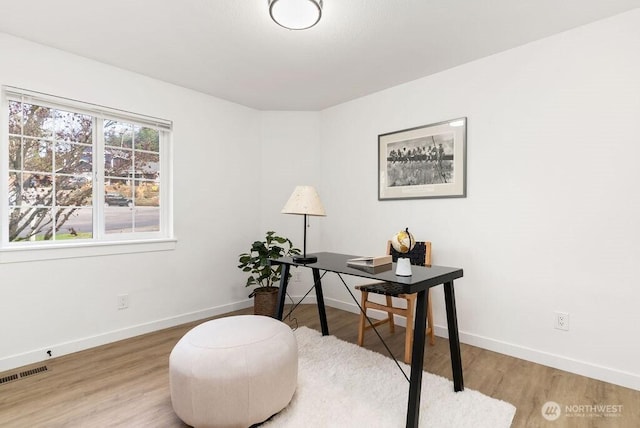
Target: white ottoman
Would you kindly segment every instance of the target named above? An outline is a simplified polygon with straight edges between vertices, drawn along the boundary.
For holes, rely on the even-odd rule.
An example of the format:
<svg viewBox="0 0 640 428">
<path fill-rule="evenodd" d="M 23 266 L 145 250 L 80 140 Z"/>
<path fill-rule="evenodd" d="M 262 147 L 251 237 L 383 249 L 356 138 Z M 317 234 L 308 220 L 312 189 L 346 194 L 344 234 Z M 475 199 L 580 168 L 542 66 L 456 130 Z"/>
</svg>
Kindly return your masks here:
<svg viewBox="0 0 640 428">
<path fill-rule="evenodd" d="M 195 427 L 247 427 L 265 420 L 288 405 L 296 389 L 298 365 L 297 342 L 289 326 L 273 318 L 263 316 L 247 315 L 222 318 L 206 322 L 192 329 L 182 337 L 171 352 L 169 364 L 171 398 L 174 411 L 186 423 Z"/>
</svg>

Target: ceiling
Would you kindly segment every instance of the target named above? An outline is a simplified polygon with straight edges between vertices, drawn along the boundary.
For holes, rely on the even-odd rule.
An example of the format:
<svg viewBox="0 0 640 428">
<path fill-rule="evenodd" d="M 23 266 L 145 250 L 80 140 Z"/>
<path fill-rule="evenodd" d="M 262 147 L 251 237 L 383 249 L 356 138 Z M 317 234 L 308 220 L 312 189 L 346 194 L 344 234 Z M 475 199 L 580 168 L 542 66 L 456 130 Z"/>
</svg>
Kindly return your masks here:
<svg viewBox="0 0 640 428">
<path fill-rule="evenodd" d="M 323 18 L 318 25 L 306 31 L 289 31 L 270 21 L 266 0 L 111 0 L 99 3 L 85 0 L 0 0 L 0 31 L 261 110 L 319 110 L 582 25 L 639 7 L 639 0 L 324 0 Z"/>
</svg>

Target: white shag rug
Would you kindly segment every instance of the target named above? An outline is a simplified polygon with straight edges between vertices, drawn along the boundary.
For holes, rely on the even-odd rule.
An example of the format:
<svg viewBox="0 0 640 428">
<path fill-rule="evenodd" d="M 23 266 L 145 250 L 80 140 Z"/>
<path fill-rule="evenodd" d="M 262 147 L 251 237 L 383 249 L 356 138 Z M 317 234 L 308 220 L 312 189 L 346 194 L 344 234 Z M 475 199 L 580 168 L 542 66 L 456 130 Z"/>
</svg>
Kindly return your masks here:
<svg viewBox="0 0 640 428">
<path fill-rule="evenodd" d="M 331 336 L 323 336 L 317 331 L 300 326 L 295 332 L 299 349 L 298 386 L 291 402 L 286 408 L 261 426 L 272 428 L 278 427 L 341 428 L 346 427 L 389 428 L 405 426 L 409 384 L 392 359 Z M 491 398 L 476 391 L 466 389 L 462 392 L 454 393 L 452 381 L 423 371 L 420 416 L 420 426 L 439 427 L 497 428 L 510 426 L 516 410 L 514 406 L 506 402 Z M 410 373 L 409 366 L 400 362 L 406 373 Z"/>
</svg>

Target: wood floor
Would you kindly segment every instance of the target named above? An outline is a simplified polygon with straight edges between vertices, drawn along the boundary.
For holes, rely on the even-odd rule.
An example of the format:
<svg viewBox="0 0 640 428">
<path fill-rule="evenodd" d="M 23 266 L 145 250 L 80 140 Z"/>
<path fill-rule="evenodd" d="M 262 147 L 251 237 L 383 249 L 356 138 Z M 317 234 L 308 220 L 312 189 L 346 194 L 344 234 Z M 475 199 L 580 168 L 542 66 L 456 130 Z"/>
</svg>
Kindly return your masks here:
<svg viewBox="0 0 640 428">
<path fill-rule="evenodd" d="M 168 386 L 168 356 L 181 336 L 201 321 L 145 335 L 70 355 L 45 361 L 47 371 L 0 384 L 0 427 L 185 427 L 172 411 Z M 640 427 L 640 392 L 583 377 L 470 346 L 461 345 L 465 387 L 511 403 L 517 408 L 513 427 Z M 605 417 L 603 413 L 586 412 L 581 416 L 577 412 L 551 422 L 542 418 L 541 407 L 546 401 L 554 401 L 563 405 L 622 405 L 621 417 Z M 357 315 L 327 307 L 327 316 L 331 334 L 355 344 L 357 337 Z M 435 346 L 427 346 L 424 366 L 426 371 L 452 379 L 447 339 L 437 338 Z M 302 305 L 288 322 L 291 326 L 302 325 L 320 330 L 315 305 Z M 398 327 L 393 337 L 383 327 L 381 333 L 399 359 L 403 354 L 403 329 Z M 365 347 L 382 353 L 386 352 L 373 333 L 367 333 Z M 252 313 L 249 308 L 228 315 Z M 21 370 L 0 373 L 0 379 Z M 308 427 L 313 428 L 313 421 L 309 421 Z"/>
</svg>

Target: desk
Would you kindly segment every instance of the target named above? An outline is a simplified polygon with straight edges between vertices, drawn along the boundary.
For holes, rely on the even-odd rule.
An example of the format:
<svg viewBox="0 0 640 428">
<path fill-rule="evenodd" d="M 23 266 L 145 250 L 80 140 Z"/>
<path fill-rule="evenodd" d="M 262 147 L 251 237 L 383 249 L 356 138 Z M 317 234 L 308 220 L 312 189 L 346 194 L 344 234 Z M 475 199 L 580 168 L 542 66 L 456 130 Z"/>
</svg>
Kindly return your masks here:
<svg viewBox="0 0 640 428">
<path fill-rule="evenodd" d="M 312 269 L 322 334 L 329 335 L 321 281 L 320 271 L 333 272 L 339 275 L 343 274 L 398 284 L 403 293 L 417 293 L 417 298 L 409 392 L 406 427 L 418 427 L 419 411 L 424 354 L 427 299 L 429 288 L 443 284 L 444 289 L 452 368 L 454 388 L 456 392 L 464 390 L 453 281 L 463 276 L 463 269 L 438 266 L 425 267 L 412 265 L 412 277 L 400 277 L 395 275 L 395 264 L 387 271 L 375 273 L 347 266 L 347 260 L 359 256 L 322 252 L 313 254 L 319 259 L 315 263 L 303 264 L 294 262 L 290 257 L 269 260 L 272 265 L 282 265 L 282 274 L 279 291 L 276 318 L 282 320 L 290 267 L 304 267 Z"/>
</svg>

